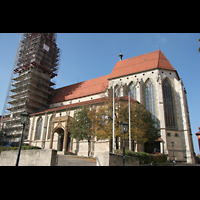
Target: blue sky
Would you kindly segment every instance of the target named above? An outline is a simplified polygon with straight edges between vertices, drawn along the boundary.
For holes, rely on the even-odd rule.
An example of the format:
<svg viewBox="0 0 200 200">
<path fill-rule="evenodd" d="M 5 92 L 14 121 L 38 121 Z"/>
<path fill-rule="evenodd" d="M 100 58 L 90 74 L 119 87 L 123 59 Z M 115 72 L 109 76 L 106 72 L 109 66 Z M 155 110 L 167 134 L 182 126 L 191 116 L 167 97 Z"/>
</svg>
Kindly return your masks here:
<svg viewBox="0 0 200 200">
<path fill-rule="evenodd" d="M 196 135 L 195 134 L 200 126 L 200 108 L 199 104 L 200 94 L 199 90 L 200 82 L 199 73 L 200 75 L 200 53 L 198 53 L 200 34 L 184 33 L 102 33 L 57 33 L 57 43 L 62 52 L 58 75 L 55 79 L 56 83 L 56 88 L 62 87 L 71 84 L 105 75 L 110 74 L 116 63 L 119 59 L 118 55 L 121 49 L 123 56 L 123 59 L 125 59 L 158 50 L 157 44 L 161 50 L 176 70 L 182 79 L 187 92 L 187 95 L 194 146 L 196 154 L 200 154 Z M 1 71 L 0 76 L 1 93 L 0 98 L 0 114 L 2 110 L 5 99 L 11 73 L 19 39 L 20 33 L 0 33 L 0 67 Z"/>
</svg>

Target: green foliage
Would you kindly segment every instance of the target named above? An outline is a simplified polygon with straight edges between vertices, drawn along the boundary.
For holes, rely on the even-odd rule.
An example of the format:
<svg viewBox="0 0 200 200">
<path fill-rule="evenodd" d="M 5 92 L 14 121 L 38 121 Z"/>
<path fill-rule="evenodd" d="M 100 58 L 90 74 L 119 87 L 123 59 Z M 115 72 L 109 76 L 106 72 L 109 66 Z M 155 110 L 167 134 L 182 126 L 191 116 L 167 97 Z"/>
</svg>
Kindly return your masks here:
<svg viewBox="0 0 200 200">
<path fill-rule="evenodd" d="M 76 138 L 80 139 L 78 140 L 89 139 L 91 137 L 92 133 L 92 128 L 91 130 L 92 124 L 90 118 L 88 116 L 89 111 L 89 107 L 87 106 L 82 106 L 76 111 L 73 118 L 71 118 L 71 119 L 68 126 L 69 132 L 71 133 L 71 137 Z"/>
<path fill-rule="evenodd" d="M 125 155 L 127 156 L 138 157 L 140 164 L 148 164 L 152 162 L 159 163 L 168 161 L 167 160 L 167 156 L 162 154 L 149 154 L 145 152 L 136 152 L 128 150 L 125 150 Z M 119 154 L 123 155 L 121 154 L 123 154 L 123 150 L 119 149 L 114 151 L 116 152 L 114 153 Z"/>
<path fill-rule="evenodd" d="M 20 148 L 18 147 L 10 147 L 0 146 L 0 152 L 4 151 L 17 150 Z M 21 150 L 29 150 L 38 149 L 42 149 L 40 147 L 34 146 L 21 146 Z"/>
<path fill-rule="evenodd" d="M 151 160 L 156 163 L 165 162 L 167 161 L 167 156 L 162 154 L 151 154 Z"/>
<path fill-rule="evenodd" d="M 144 142 L 154 142 L 159 137 L 158 134 L 159 130 L 157 129 L 155 125 L 155 121 L 151 118 L 151 115 L 149 111 L 147 111 L 143 105 L 132 102 L 130 108 L 131 106 L 131 136 L 133 140 Z M 112 99 L 110 99 L 105 103 L 97 108 L 96 109 L 94 113 L 93 110 L 91 115 L 89 115 L 89 116 L 93 125 L 93 133 L 100 138 L 107 138 L 112 137 L 113 121 L 113 105 Z M 122 137 L 122 134 L 120 126 L 121 122 L 125 121 L 129 123 L 129 113 L 128 102 L 126 101 L 121 101 L 117 99 L 115 101 L 115 136 L 118 137 L 116 136 Z M 126 134 L 126 139 L 128 139 L 128 134 Z"/>
<path fill-rule="evenodd" d="M 78 109 L 75 113 L 73 118 L 71 118 L 68 126 L 71 137 L 76 138 L 80 140 L 86 139 L 90 140 L 91 136 L 97 136 L 99 139 L 112 138 L 113 124 L 113 104 L 112 99 L 108 99 L 108 101 L 100 105 L 96 106 L 83 106 Z M 135 102 L 131 102 L 131 138 L 136 141 L 144 142 L 154 142 L 159 137 L 158 134 L 159 130 L 155 127 L 155 121 L 151 118 L 151 114 L 146 110 L 144 106 Z M 115 98 L 115 137 L 122 137 L 122 134 L 120 124 L 124 121 L 129 122 L 129 115 L 128 100 L 119 100 L 119 98 Z M 126 134 L 126 139 L 128 139 L 128 134 Z"/>
<path fill-rule="evenodd" d="M 143 152 L 134 152 L 129 150 L 125 150 L 125 155 L 134 157 L 138 157 L 140 164 L 145 164 L 151 163 L 151 158 L 150 154 Z M 115 153 L 123 155 L 121 154 L 123 154 L 123 150 L 119 149 L 121 150 L 115 150 Z M 144 163 L 143 162 L 144 160 Z"/>
</svg>

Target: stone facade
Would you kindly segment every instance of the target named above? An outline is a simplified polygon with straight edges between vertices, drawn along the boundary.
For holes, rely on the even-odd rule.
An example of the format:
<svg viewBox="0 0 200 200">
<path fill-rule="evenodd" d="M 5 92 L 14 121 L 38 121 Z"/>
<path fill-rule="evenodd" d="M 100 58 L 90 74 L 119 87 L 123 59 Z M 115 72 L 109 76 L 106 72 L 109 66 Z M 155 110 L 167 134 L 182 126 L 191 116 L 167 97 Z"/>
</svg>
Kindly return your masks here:
<svg viewBox="0 0 200 200">
<path fill-rule="evenodd" d="M 108 151 L 98 155 L 97 158 L 96 166 L 123 166 L 123 156 L 121 155 L 109 153 Z M 127 156 L 125 158 L 125 166 L 137 166 L 141 165 L 139 163 L 139 159 L 137 157 L 133 157 Z"/>
</svg>

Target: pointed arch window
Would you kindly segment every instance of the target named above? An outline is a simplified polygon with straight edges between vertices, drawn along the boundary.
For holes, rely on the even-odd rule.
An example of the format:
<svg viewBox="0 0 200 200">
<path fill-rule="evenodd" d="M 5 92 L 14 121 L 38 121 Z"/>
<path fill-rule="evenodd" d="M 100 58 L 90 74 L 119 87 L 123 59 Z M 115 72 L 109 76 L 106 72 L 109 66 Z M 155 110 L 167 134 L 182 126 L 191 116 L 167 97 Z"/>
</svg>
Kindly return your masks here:
<svg viewBox="0 0 200 200">
<path fill-rule="evenodd" d="M 120 89 L 121 89 L 119 85 L 116 85 L 115 88 L 115 97 L 120 97 Z"/>
<path fill-rule="evenodd" d="M 137 97 L 136 88 L 136 86 L 132 81 L 130 85 L 129 84 L 129 88 L 130 96 L 134 99 L 138 98 Z"/>
<path fill-rule="evenodd" d="M 153 83 L 150 79 L 148 79 L 145 84 L 145 100 L 146 108 L 152 115 L 152 120 L 153 118 L 156 122 L 157 121 L 156 114 L 156 108 L 155 95 L 155 91 Z"/>
<path fill-rule="evenodd" d="M 41 116 L 37 122 L 36 135 L 35 140 L 40 140 L 41 136 L 42 127 L 43 119 Z"/>
<path fill-rule="evenodd" d="M 51 118 L 50 117 L 49 128 L 48 135 L 47 139 L 49 140 L 51 138 L 52 124 L 53 118 L 53 114 Z"/>
<path fill-rule="evenodd" d="M 165 116 L 166 128 L 174 129 L 176 127 L 175 125 L 174 108 L 173 101 L 172 88 L 169 80 L 166 78 L 163 82 L 162 86 L 163 90 L 163 96 L 164 104 Z"/>
</svg>

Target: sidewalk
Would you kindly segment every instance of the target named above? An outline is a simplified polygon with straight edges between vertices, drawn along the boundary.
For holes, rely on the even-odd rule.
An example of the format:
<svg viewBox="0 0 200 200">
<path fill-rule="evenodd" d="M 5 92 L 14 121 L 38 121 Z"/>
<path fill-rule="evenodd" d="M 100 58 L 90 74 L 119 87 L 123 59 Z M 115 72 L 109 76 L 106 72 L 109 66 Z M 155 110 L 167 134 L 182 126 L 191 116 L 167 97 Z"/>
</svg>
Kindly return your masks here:
<svg viewBox="0 0 200 200">
<path fill-rule="evenodd" d="M 184 163 L 177 163 L 177 161 L 175 165 L 172 164 L 174 163 L 170 163 L 167 165 L 165 166 L 199 166 L 200 168 L 200 164 L 196 164 Z"/>
<path fill-rule="evenodd" d="M 80 157 L 73 155 L 56 155 L 58 156 L 57 161 L 57 165 L 55 166 L 96 166 L 96 159 L 92 158 Z"/>
</svg>

